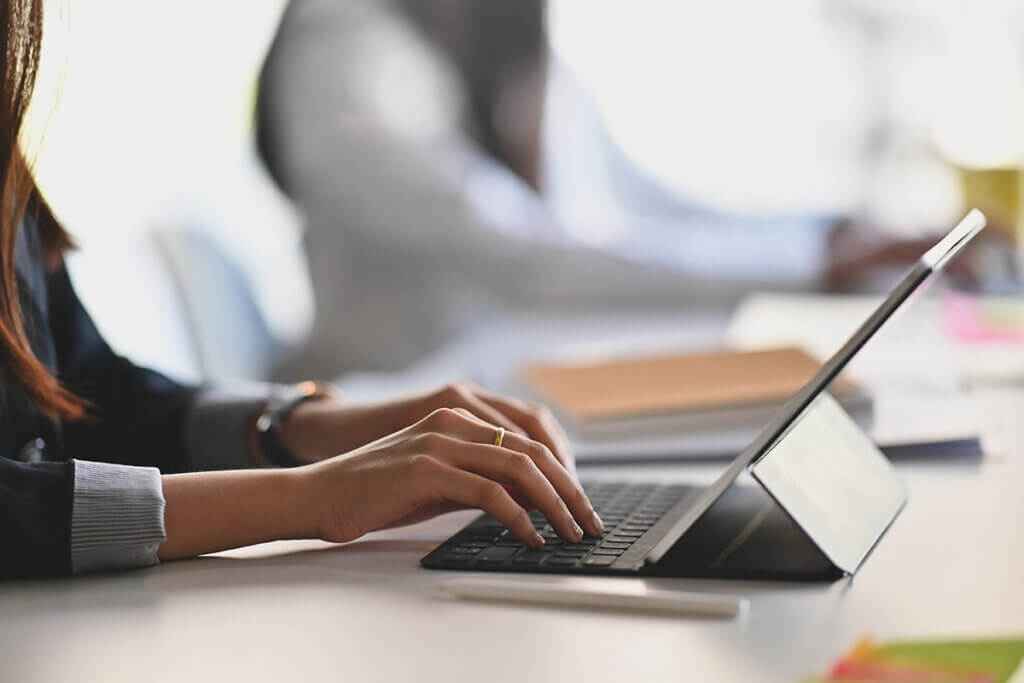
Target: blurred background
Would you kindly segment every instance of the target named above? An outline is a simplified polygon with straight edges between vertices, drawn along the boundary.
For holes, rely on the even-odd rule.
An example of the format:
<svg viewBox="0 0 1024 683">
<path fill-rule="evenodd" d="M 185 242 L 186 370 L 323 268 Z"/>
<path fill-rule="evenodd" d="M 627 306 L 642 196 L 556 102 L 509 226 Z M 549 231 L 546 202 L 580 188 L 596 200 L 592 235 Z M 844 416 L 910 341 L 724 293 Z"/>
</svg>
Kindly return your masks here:
<svg viewBox="0 0 1024 683">
<path fill-rule="evenodd" d="M 506 309 L 661 306 L 671 310 L 732 306 L 753 291 L 878 291 L 931 235 L 947 229 L 969 205 L 986 209 L 999 235 L 975 253 L 961 283 L 976 290 L 1018 294 L 1014 264 L 1024 226 L 1024 4 L 1016 0 L 800 0 L 711 2 L 560 0 L 508 3 L 491 0 L 222 0 L 50 2 L 42 72 L 26 136 L 44 192 L 82 248 L 69 260 L 77 288 L 105 334 L 120 352 L 184 379 L 332 377 L 347 370 L 404 368 L 479 324 L 483 314 Z"/>
</svg>

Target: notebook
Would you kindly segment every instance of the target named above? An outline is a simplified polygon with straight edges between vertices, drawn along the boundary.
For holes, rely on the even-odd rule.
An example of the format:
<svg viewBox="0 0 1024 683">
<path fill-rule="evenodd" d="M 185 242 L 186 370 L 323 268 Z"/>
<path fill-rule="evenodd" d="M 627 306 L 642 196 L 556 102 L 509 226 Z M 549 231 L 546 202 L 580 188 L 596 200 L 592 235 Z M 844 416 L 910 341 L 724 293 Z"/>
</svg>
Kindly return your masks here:
<svg viewBox="0 0 1024 683">
<path fill-rule="evenodd" d="M 761 423 L 820 368 L 820 363 L 800 348 L 788 347 L 748 351 L 720 350 L 613 359 L 580 364 L 539 364 L 523 368 L 522 379 L 528 389 L 550 405 L 577 436 L 620 436 L 626 433 L 662 433 L 697 428 L 738 426 Z M 850 413 L 870 409 L 870 397 L 863 387 L 845 376 L 839 376 L 830 392 Z"/>
</svg>

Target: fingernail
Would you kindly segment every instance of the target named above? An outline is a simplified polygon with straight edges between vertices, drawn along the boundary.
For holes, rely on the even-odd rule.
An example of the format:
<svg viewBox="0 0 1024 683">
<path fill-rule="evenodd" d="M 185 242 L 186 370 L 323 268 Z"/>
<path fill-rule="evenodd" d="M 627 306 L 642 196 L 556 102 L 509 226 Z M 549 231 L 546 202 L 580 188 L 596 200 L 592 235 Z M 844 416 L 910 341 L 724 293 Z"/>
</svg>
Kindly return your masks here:
<svg viewBox="0 0 1024 683">
<path fill-rule="evenodd" d="M 605 530 L 605 527 L 603 522 L 595 510 L 592 514 L 591 522 L 599 534 L 603 534 Z"/>
<path fill-rule="evenodd" d="M 574 539 L 578 541 L 582 539 L 584 534 L 581 528 L 577 525 L 573 523 L 573 531 Z"/>
</svg>

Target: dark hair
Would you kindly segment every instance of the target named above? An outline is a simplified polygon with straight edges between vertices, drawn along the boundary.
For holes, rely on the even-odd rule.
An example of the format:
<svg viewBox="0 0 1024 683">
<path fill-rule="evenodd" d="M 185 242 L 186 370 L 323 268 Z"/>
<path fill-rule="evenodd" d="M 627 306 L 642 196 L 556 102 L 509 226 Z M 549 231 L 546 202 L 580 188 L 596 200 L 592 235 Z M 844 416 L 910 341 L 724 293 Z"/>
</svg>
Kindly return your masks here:
<svg viewBox="0 0 1024 683">
<path fill-rule="evenodd" d="M 62 253 L 72 246 L 69 236 L 57 222 L 37 186 L 19 143 L 21 127 L 33 93 L 39 63 L 42 35 L 42 0 L 2 0 L 4 25 L 0 27 L 0 49 L 5 61 L 0 97 L 0 220 L 0 351 L 3 355 L 1 370 L 12 375 L 22 386 L 35 405 L 50 417 L 80 418 L 85 415 L 84 402 L 65 388 L 34 355 L 26 335 L 15 270 L 15 246 L 20 227 L 27 213 L 33 216 L 38 227 L 48 268 L 60 267 Z"/>
</svg>

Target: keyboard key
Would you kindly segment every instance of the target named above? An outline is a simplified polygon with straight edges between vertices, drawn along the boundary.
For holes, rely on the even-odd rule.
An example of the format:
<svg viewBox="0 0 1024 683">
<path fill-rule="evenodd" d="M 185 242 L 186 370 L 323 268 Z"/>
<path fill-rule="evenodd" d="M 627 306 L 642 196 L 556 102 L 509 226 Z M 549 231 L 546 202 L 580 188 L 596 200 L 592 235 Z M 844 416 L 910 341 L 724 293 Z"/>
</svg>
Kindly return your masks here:
<svg viewBox="0 0 1024 683">
<path fill-rule="evenodd" d="M 471 555 L 479 553 L 483 550 L 476 547 L 470 547 L 460 546 L 455 548 L 451 552 L 455 554 L 464 555 Z"/>
<path fill-rule="evenodd" d="M 556 555 L 547 560 L 545 564 L 548 566 L 567 566 L 579 564 L 579 558 L 558 556 Z"/>
<path fill-rule="evenodd" d="M 519 548 L 513 547 L 494 547 L 483 551 L 477 557 L 477 561 L 483 563 L 499 563 L 509 561 L 519 550 Z"/>
<path fill-rule="evenodd" d="M 615 562 L 618 558 L 614 556 L 600 555 L 594 555 L 584 560 L 582 564 L 589 566 L 609 566 Z"/>
<path fill-rule="evenodd" d="M 511 532 L 507 532 L 502 536 L 500 537 L 494 545 L 501 547 L 517 546 L 517 547 L 522 545 L 518 538 L 511 534 Z"/>
<path fill-rule="evenodd" d="M 628 542 L 610 541 L 606 541 L 600 545 L 600 548 L 607 548 L 628 549 L 632 544 Z"/>
<path fill-rule="evenodd" d="M 586 551 L 592 549 L 596 544 L 592 542 L 580 542 L 582 543 L 568 544 L 562 546 L 567 550 L 581 550 Z"/>
<path fill-rule="evenodd" d="M 593 551 L 593 556 L 605 555 L 618 556 L 624 553 L 626 550 L 619 548 L 606 548 L 602 547 L 597 549 Z"/>
<path fill-rule="evenodd" d="M 538 565 L 546 558 L 551 554 L 545 552 L 528 550 L 517 556 L 514 560 L 514 564 L 533 565 Z"/>
</svg>

